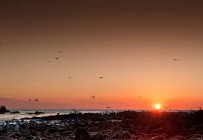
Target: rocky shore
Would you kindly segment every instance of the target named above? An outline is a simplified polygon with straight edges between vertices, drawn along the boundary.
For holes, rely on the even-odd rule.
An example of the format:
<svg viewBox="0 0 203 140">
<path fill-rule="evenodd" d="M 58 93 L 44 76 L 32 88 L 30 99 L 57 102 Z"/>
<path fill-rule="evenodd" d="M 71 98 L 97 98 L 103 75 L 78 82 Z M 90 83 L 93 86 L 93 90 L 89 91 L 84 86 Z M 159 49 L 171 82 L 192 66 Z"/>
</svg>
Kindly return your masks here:
<svg viewBox="0 0 203 140">
<path fill-rule="evenodd" d="M 19 120 L 15 120 L 5 123 L 0 126 L 0 140 L 75 140 L 103 140 L 120 139 L 143 140 L 203 140 L 203 110 L 198 111 L 182 112 L 137 112 L 129 111 L 114 113 L 107 113 L 101 114 L 95 113 L 73 113 L 65 115 L 59 115 L 37 118 L 39 117 L 35 117 L 31 119 L 26 118 Z"/>
</svg>

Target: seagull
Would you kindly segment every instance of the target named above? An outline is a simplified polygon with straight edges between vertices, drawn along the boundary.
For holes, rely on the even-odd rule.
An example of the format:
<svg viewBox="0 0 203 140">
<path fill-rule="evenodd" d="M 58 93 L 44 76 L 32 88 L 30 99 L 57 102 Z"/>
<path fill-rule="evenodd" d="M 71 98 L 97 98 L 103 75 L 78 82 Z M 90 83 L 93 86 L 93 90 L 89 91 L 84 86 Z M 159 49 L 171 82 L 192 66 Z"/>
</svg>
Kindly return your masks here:
<svg viewBox="0 0 203 140">
<path fill-rule="evenodd" d="M 39 100 L 37 99 L 33 100 L 37 102 Z"/>
<path fill-rule="evenodd" d="M 102 79 L 105 78 L 103 77 L 105 76 L 101 76 L 97 78 Z"/>
<path fill-rule="evenodd" d="M 95 98 L 95 94 L 94 96 L 90 96 L 90 98 L 94 99 Z"/>
<path fill-rule="evenodd" d="M 54 57 L 56 60 L 60 58 L 58 57 Z"/>
<path fill-rule="evenodd" d="M 177 58 L 175 58 L 170 61 L 178 61 L 180 59 Z"/>
<path fill-rule="evenodd" d="M 163 106 L 163 108 L 165 108 L 167 110 L 171 110 L 171 108 L 166 106 Z"/>
<path fill-rule="evenodd" d="M 112 107 L 108 106 L 106 108 L 110 109 Z"/>
</svg>

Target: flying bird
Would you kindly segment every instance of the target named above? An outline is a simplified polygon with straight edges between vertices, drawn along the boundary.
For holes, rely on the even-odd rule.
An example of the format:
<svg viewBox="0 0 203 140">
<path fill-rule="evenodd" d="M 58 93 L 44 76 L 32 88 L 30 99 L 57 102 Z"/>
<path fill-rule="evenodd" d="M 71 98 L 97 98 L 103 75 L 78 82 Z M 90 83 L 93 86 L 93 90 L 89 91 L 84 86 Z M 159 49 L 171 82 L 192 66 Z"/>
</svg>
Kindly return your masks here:
<svg viewBox="0 0 203 140">
<path fill-rule="evenodd" d="M 69 76 L 66 78 L 70 78 L 69 79 L 73 77 Z"/>
<path fill-rule="evenodd" d="M 161 106 L 167 110 L 171 110 L 171 108 L 166 106 Z"/>
<path fill-rule="evenodd" d="M 105 78 L 103 77 L 105 76 L 101 76 L 97 78 L 102 79 Z"/>
<path fill-rule="evenodd" d="M 170 61 L 178 61 L 180 59 L 177 58 L 175 58 Z"/>
<path fill-rule="evenodd" d="M 112 107 L 108 106 L 106 108 L 110 109 Z"/>
<path fill-rule="evenodd" d="M 58 57 L 53 57 L 57 60 L 60 58 Z"/>
<path fill-rule="evenodd" d="M 36 102 L 40 100 L 36 99 L 33 101 L 37 101 Z"/>
<path fill-rule="evenodd" d="M 95 99 L 95 94 L 94 96 L 90 96 L 90 98 Z"/>
</svg>

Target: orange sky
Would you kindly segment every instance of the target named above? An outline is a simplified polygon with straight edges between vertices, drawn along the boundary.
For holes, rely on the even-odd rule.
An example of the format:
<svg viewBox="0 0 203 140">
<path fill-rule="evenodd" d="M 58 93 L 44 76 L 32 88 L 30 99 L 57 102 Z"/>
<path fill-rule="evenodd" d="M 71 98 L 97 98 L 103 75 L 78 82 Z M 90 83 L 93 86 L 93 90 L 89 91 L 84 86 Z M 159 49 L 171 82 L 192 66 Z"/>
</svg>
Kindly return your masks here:
<svg viewBox="0 0 203 140">
<path fill-rule="evenodd" d="M 173 109 L 197 109 L 202 106 L 203 96 L 203 43 L 202 39 L 203 33 L 203 11 L 201 1 L 183 0 L 174 1 L 150 0 L 139 1 L 121 0 L 77 1 L 77 2 L 61 0 L 44 0 L 43 2 L 39 0 L 32 0 L 6 1 L 0 1 L 0 104 L 4 104 L 10 108 L 58 108 L 68 109 L 77 108 L 100 109 L 109 106 L 118 109 L 152 109 L 154 104 L 158 102 Z M 39 98 L 39 102 L 30 102 L 27 100 Z M 95 100 L 89 97 L 96 94 Z M 178 57 L 178 61 L 171 60 Z M 105 76 L 100 80 L 98 76 Z M 58 61 L 53 57 L 59 57 Z M 66 78 L 69 76 L 73 78 Z"/>
</svg>

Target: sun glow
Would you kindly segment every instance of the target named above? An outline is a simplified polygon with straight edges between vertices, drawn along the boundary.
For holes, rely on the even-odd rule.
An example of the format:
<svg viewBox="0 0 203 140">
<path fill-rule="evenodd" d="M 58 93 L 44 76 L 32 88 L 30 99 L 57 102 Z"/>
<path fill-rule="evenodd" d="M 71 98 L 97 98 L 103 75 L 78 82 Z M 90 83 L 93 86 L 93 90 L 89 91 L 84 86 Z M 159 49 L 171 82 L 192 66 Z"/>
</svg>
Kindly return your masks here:
<svg viewBox="0 0 203 140">
<path fill-rule="evenodd" d="M 161 105 L 158 103 L 157 102 L 154 106 L 154 108 L 158 110 L 161 109 Z"/>
</svg>

